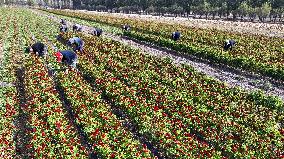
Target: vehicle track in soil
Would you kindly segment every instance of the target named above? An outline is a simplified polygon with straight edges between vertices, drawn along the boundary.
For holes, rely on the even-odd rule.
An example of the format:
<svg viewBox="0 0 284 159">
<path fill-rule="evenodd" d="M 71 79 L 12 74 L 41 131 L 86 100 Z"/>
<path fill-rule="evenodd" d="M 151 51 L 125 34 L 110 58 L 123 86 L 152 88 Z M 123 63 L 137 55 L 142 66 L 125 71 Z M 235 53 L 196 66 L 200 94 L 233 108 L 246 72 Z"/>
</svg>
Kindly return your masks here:
<svg viewBox="0 0 284 159">
<path fill-rule="evenodd" d="M 250 91 L 262 90 L 266 95 L 270 95 L 277 96 L 283 100 L 284 100 L 284 81 L 275 80 L 258 74 L 227 66 L 213 63 L 205 59 L 199 58 L 195 56 L 191 55 L 185 55 L 185 53 L 178 52 L 167 48 L 157 46 L 150 43 L 140 41 L 128 37 L 115 35 L 108 33 L 104 32 L 102 37 L 109 38 L 120 42 L 133 48 L 138 49 L 143 53 L 155 56 L 159 58 L 170 58 L 176 65 L 183 64 L 187 64 L 193 67 L 197 71 L 202 73 L 207 76 L 226 83 L 230 87 L 240 87 L 245 90 Z M 43 15 L 59 23 L 60 18 L 53 15 L 48 15 L 44 13 L 37 11 L 32 10 L 39 15 Z M 89 34 L 93 31 L 93 27 L 82 25 L 83 28 L 82 31 Z M 70 28 L 74 23 L 67 21 L 67 26 Z"/>
<path fill-rule="evenodd" d="M 15 158 L 34 158 L 35 154 L 35 148 L 32 144 L 32 134 L 28 132 L 32 131 L 32 127 L 29 121 L 30 117 L 30 115 L 26 110 L 26 105 L 30 98 L 27 93 L 25 84 L 26 76 L 26 70 L 23 61 L 24 56 L 19 48 L 16 47 L 21 46 L 20 39 L 20 38 L 24 36 L 19 32 L 21 28 L 16 22 L 14 25 L 13 23 L 14 31 L 14 36 L 13 34 L 14 40 L 15 54 L 13 57 L 12 62 L 15 66 L 16 84 L 15 84 L 17 92 L 17 97 L 19 102 L 19 106 L 18 107 L 19 113 L 15 118 L 14 123 L 16 130 L 14 134 L 13 135 L 13 139 L 15 143 L 15 150 L 16 154 Z M 32 147 L 28 148 L 30 144 L 31 146 Z M 16 18 L 14 21 L 17 20 Z M 17 44 L 18 42 L 18 46 L 15 43 Z"/>
<path fill-rule="evenodd" d="M 0 65 L 1 65 L 3 57 L 3 48 L 4 50 L 3 46 L 2 41 L 0 41 Z"/>
<path fill-rule="evenodd" d="M 25 68 L 21 67 L 22 68 L 18 68 L 15 72 L 17 76 L 17 81 L 16 88 L 18 93 L 19 107 L 19 114 L 15 119 L 14 123 L 16 130 L 17 130 L 13 136 L 13 140 L 15 141 L 16 150 L 16 158 L 31 158 L 34 156 L 35 150 L 33 146 L 31 149 L 27 149 L 27 146 L 31 144 L 32 139 L 32 135 L 29 133 L 27 133 L 27 131 L 32 130 L 32 126 L 29 124 L 28 120 L 30 116 L 25 110 L 25 105 L 27 102 L 27 96 L 24 83 L 25 77 Z"/>
<path fill-rule="evenodd" d="M 2 63 L 2 62 L 4 59 L 4 42 L 6 39 L 5 40 L 6 36 L 5 38 L 0 40 L 0 68 L 3 68 Z M 0 88 L 3 87 L 10 87 L 14 86 L 14 84 L 1 81 L 1 78 L 0 80 Z M 6 35 L 8 31 L 8 30 L 7 28 L 3 34 L 4 35 Z"/>
<path fill-rule="evenodd" d="M 4 58 L 3 52 L 4 50 L 3 43 L 4 42 L 0 41 L 0 67 L 2 67 L 2 61 Z M 14 84 L 3 82 L 0 80 L 0 88 L 3 87 L 9 87 L 14 86 Z"/>
<path fill-rule="evenodd" d="M 276 23 L 268 23 L 252 22 L 246 21 L 244 22 L 240 21 L 236 21 L 218 20 L 193 18 L 179 17 L 154 16 L 150 15 L 129 14 L 117 13 L 109 13 L 93 11 L 81 10 L 74 10 L 64 9 L 67 11 L 72 11 L 72 12 L 88 14 L 93 15 L 101 15 L 114 17 L 140 20 L 145 21 L 152 21 L 159 22 L 167 24 L 178 24 L 183 26 L 190 27 L 205 29 L 213 29 L 240 34 L 257 35 L 265 36 L 269 37 L 284 38 L 284 28 L 282 24 Z"/>
</svg>

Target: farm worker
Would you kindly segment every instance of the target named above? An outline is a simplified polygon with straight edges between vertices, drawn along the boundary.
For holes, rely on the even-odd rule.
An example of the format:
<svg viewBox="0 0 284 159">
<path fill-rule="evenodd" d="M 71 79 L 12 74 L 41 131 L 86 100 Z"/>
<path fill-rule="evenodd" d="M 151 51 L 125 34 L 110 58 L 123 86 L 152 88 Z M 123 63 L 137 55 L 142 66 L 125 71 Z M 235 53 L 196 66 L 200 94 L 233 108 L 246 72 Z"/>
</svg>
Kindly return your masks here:
<svg viewBox="0 0 284 159">
<path fill-rule="evenodd" d="M 62 50 L 64 51 L 59 51 L 54 54 L 57 59 L 57 62 L 65 64 L 69 66 L 73 69 L 77 68 L 76 67 L 77 62 L 78 64 L 78 57 L 76 53 L 70 50 Z M 67 69 L 65 73 L 68 73 L 68 71 Z"/>
<path fill-rule="evenodd" d="M 181 38 L 181 34 L 177 29 L 177 31 L 172 33 L 172 39 L 175 41 L 179 40 L 180 36 Z"/>
<path fill-rule="evenodd" d="M 47 48 L 44 44 L 40 42 L 38 42 L 34 43 L 31 47 L 27 47 L 25 51 L 27 53 L 33 53 L 39 56 L 40 57 L 41 57 L 45 56 L 47 52 Z"/>
<path fill-rule="evenodd" d="M 64 25 L 66 25 L 66 20 L 65 19 L 61 19 L 60 23 Z"/>
<path fill-rule="evenodd" d="M 231 51 L 236 43 L 234 40 L 226 40 L 224 45 L 224 49 L 226 52 L 229 48 Z"/>
<path fill-rule="evenodd" d="M 68 29 L 66 24 L 62 24 L 60 27 L 60 32 L 67 32 Z"/>
<path fill-rule="evenodd" d="M 102 29 L 98 28 L 95 28 L 93 32 L 93 34 L 99 37 L 102 33 L 103 32 Z"/>
<path fill-rule="evenodd" d="M 81 32 L 82 30 L 82 26 L 81 26 L 78 24 L 74 24 L 73 27 L 73 32 L 76 31 Z"/>
<path fill-rule="evenodd" d="M 72 47 L 74 51 L 78 51 L 82 52 L 83 50 L 84 42 L 78 37 L 72 37 L 74 38 L 70 38 L 67 43 L 68 46 Z"/>
<path fill-rule="evenodd" d="M 130 25 L 126 24 L 122 26 L 122 29 L 125 31 L 130 31 Z"/>
</svg>

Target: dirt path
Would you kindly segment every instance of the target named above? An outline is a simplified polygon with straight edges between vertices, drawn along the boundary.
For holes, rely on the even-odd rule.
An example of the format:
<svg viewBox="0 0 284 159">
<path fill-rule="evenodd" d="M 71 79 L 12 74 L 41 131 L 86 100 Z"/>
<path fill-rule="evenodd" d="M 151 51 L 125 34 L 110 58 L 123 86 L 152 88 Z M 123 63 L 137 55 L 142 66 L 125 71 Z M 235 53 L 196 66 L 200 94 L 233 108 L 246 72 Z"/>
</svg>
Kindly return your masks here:
<svg viewBox="0 0 284 159">
<path fill-rule="evenodd" d="M 19 68 L 15 71 L 17 78 L 16 87 L 18 94 L 19 105 L 18 110 L 19 108 L 19 113 L 14 122 L 16 130 L 17 130 L 13 137 L 14 142 L 15 140 L 16 152 L 16 157 L 14 158 L 32 158 L 34 155 L 35 151 L 34 147 L 28 148 L 27 149 L 28 145 L 31 145 L 32 137 L 31 133 L 27 133 L 27 131 L 32 129 L 32 127 L 29 122 L 30 115 L 25 111 L 25 107 L 24 107 L 27 102 L 27 96 L 24 82 L 26 77 L 25 76 L 25 70 L 23 67 Z"/>
<path fill-rule="evenodd" d="M 203 73 L 208 76 L 227 83 L 229 87 L 234 87 L 238 86 L 246 90 L 251 91 L 256 90 L 260 90 L 264 91 L 268 95 L 274 95 L 279 97 L 284 100 L 284 81 L 275 81 L 267 77 L 265 77 L 248 72 L 243 71 L 232 68 L 222 65 L 217 65 L 205 60 L 198 58 L 194 56 L 182 55 L 183 54 L 166 48 L 163 48 L 143 42 L 137 41 L 137 40 L 126 37 L 117 36 L 112 34 L 107 33 L 103 33 L 103 37 L 112 39 L 116 41 L 119 41 L 134 48 L 139 49 L 142 53 L 149 54 L 154 56 L 163 58 L 167 57 L 173 60 L 173 63 L 178 64 L 184 63 L 192 66 L 198 71 Z M 60 18 L 53 16 L 51 16 L 35 11 L 37 14 L 42 15 L 48 16 L 49 18 L 59 22 Z M 83 32 L 89 33 L 92 31 L 92 27 L 83 26 Z M 66 24 L 70 27 L 74 23 L 68 22 Z"/>
<path fill-rule="evenodd" d="M 4 48 L 3 43 L 0 39 L 0 68 L 3 68 L 2 63 L 3 58 L 4 60 Z M 3 87 L 10 87 L 14 86 L 14 84 L 3 82 L 2 82 L 0 78 L 0 88 Z M 7 32 L 6 30 L 5 34 Z"/>
<path fill-rule="evenodd" d="M 0 65 L 1 65 L 3 57 L 3 48 L 4 50 L 2 42 L 0 40 Z"/>
<path fill-rule="evenodd" d="M 138 19 L 150 21 L 157 21 L 170 24 L 180 24 L 185 26 L 201 28 L 205 29 L 212 28 L 219 30 L 231 32 L 241 33 L 245 33 L 257 35 L 262 35 L 272 37 L 277 37 L 284 38 L 284 25 L 282 24 L 257 23 L 249 22 L 237 22 L 218 20 L 195 19 L 191 18 L 177 17 L 168 17 L 158 16 L 146 15 L 132 14 L 114 13 L 98 12 L 94 11 L 78 10 L 68 10 L 67 8 L 67 11 L 71 11 L 91 14 L 104 15 L 112 16 L 121 18 L 122 17 L 133 19 Z"/>
</svg>

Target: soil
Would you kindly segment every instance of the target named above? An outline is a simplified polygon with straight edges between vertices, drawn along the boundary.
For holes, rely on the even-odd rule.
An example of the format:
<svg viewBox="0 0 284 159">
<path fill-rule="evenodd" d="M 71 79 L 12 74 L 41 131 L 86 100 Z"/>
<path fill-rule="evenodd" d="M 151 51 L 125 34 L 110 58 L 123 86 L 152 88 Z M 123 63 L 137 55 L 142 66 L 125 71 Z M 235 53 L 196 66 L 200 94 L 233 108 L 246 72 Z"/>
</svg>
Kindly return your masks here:
<svg viewBox="0 0 284 159">
<path fill-rule="evenodd" d="M 3 46 L 1 40 L 0 42 L 0 64 L 1 64 L 3 57 Z"/>
<path fill-rule="evenodd" d="M 238 22 L 219 20 L 215 20 L 197 19 L 181 17 L 166 17 L 160 16 L 144 15 L 134 14 L 112 13 L 102 12 L 92 11 L 80 10 L 76 10 L 75 11 L 76 12 L 80 12 L 92 14 L 110 15 L 116 17 L 122 17 L 134 19 L 138 19 L 150 21 L 157 21 L 170 24 L 180 24 L 186 26 L 198 28 L 209 29 L 209 28 L 214 29 L 231 32 L 240 33 L 245 33 L 257 35 L 262 35 L 272 37 L 277 37 L 284 38 L 284 25 L 282 24 L 263 23 L 247 22 Z M 67 11 L 73 11 L 75 10 L 69 10 Z"/>
</svg>

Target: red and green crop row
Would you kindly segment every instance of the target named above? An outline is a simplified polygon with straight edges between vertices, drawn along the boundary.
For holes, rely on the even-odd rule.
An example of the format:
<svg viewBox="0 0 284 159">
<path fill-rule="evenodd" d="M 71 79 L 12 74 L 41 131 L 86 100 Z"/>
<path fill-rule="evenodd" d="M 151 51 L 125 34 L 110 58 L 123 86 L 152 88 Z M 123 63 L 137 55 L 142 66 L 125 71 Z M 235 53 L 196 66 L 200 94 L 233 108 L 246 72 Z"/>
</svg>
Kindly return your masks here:
<svg viewBox="0 0 284 159">
<path fill-rule="evenodd" d="M 16 126 L 15 122 L 19 113 L 18 112 L 18 101 L 16 89 L 15 87 L 11 87 L 11 83 L 12 84 L 16 83 L 15 65 L 15 56 L 12 54 L 16 52 L 15 47 L 19 47 L 18 41 L 14 38 L 16 33 L 18 32 L 17 27 L 13 25 L 16 21 L 16 17 L 8 12 L 1 8 L 0 9 L 1 14 L 0 17 L 0 76 L 0 119 L 0 158 L 13 158 L 16 154 L 16 146 L 13 142 L 14 138 L 14 134 L 16 133 Z M 5 85 L 9 84 L 10 86 Z"/>
</svg>

